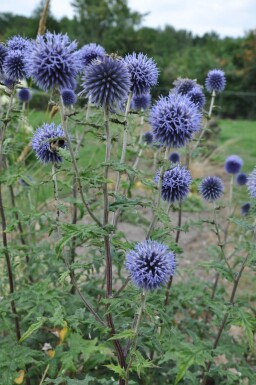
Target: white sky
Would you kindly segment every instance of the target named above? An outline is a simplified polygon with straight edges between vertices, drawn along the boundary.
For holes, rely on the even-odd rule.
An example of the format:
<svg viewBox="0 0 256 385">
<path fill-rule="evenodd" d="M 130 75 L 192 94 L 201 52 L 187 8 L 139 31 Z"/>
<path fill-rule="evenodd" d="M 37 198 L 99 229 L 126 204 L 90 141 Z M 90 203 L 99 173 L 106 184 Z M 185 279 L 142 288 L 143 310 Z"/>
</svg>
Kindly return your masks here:
<svg viewBox="0 0 256 385">
<path fill-rule="evenodd" d="M 143 25 L 153 27 L 163 27 L 168 24 L 173 26 L 176 29 L 185 29 L 195 34 L 202 35 L 207 32 L 216 31 L 221 37 L 228 36 L 236 37 L 244 36 L 245 32 L 251 29 L 256 29 L 256 0 L 128 0 L 128 4 L 131 9 L 136 10 L 143 14 L 149 12 L 149 14 L 144 18 Z M 0 0 L 0 12 L 11 12 L 15 14 L 30 16 L 32 12 L 39 3 L 37 0 Z M 58 18 L 65 16 L 72 18 L 73 14 L 73 10 L 70 4 L 72 0 L 51 0 L 51 9 L 53 14 Z"/>
</svg>

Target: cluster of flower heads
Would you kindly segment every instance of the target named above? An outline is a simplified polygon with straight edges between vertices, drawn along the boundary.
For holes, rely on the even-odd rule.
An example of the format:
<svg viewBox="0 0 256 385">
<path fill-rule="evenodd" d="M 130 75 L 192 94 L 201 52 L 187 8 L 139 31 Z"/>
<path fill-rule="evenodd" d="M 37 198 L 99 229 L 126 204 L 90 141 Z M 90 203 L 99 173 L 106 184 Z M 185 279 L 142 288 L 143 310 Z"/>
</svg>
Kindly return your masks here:
<svg viewBox="0 0 256 385">
<path fill-rule="evenodd" d="M 194 80 L 186 78 L 179 78 L 173 82 L 174 86 L 172 92 L 177 93 L 181 95 L 186 95 L 197 107 L 200 111 L 203 108 L 206 102 L 206 99 L 201 86 L 197 84 L 198 83 Z"/>
<path fill-rule="evenodd" d="M 37 157 L 42 163 L 58 163 L 62 162 L 62 158 L 59 152 L 59 148 L 66 148 L 67 145 L 64 132 L 61 125 L 55 126 L 55 122 L 50 124 L 45 124 L 37 129 L 34 134 L 31 142 L 33 150 L 34 150 Z"/>
<path fill-rule="evenodd" d="M 175 256 L 173 252 L 169 250 L 167 246 L 156 241 L 150 240 L 146 240 L 136 245 L 134 249 L 129 251 L 126 256 L 126 267 L 129 271 L 132 282 L 139 288 L 143 290 L 153 290 L 158 288 L 166 283 L 171 275 L 173 276 L 176 266 Z"/>
<path fill-rule="evenodd" d="M 208 201 L 214 201 L 220 198 L 222 195 L 224 191 L 224 186 L 222 180 L 218 177 L 214 176 L 210 176 L 202 179 L 201 183 L 199 187 L 199 191 L 203 198 Z"/>
</svg>

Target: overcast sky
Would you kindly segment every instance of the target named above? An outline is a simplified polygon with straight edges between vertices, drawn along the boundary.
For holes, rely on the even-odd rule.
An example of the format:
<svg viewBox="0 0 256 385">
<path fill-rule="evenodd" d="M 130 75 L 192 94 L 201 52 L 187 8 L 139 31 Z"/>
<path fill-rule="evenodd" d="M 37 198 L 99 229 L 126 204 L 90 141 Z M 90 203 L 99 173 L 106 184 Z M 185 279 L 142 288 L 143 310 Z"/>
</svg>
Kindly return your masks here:
<svg viewBox="0 0 256 385">
<path fill-rule="evenodd" d="M 244 36 L 245 32 L 256 27 L 256 0 L 128 0 L 128 4 L 132 10 L 136 10 L 143 14 L 148 12 L 149 14 L 144 18 L 143 25 L 154 27 L 163 27 L 168 24 L 173 26 L 176 29 L 185 29 L 192 32 L 193 34 L 202 35 L 207 32 L 216 31 L 221 37 L 228 36 L 236 37 Z M 9 12 L 30 16 L 32 12 L 40 1 L 34 0 L 0 0 L 0 12 Z M 65 16 L 72 18 L 73 14 L 73 10 L 70 4 L 71 0 L 51 0 L 51 9 L 53 14 L 58 18 Z"/>
</svg>

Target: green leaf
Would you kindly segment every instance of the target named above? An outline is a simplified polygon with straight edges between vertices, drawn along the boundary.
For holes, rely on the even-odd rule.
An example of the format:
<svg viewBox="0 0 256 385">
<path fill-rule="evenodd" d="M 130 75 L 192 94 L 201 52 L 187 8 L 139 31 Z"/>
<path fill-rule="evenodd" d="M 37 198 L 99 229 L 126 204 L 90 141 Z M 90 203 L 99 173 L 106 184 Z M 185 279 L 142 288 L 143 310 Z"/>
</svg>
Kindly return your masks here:
<svg viewBox="0 0 256 385">
<path fill-rule="evenodd" d="M 104 366 L 111 370 L 115 373 L 119 375 L 121 378 L 125 379 L 126 375 L 125 371 L 121 366 L 112 364 L 109 364 Z"/>
<path fill-rule="evenodd" d="M 19 341 L 19 343 L 21 343 L 26 339 L 34 332 L 37 330 L 43 325 L 47 318 L 46 317 L 42 317 L 39 321 L 31 325 L 30 326 L 27 331 L 23 334 Z"/>
<path fill-rule="evenodd" d="M 133 329 L 128 329 L 116 334 L 108 339 L 108 340 L 112 340 L 127 339 L 133 338 L 135 337 L 135 333 Z"/>
<path fill-rule="evenodd" d="M 244 310 L 244 309 L 237 306 L 234 309 L 232 316 L 231 324 L 242 327 L 244 330 L 245 334 L 247 338 L 248 344 L 251 350 L 253 350 L 254 346 L 254 331 L 256 327 L 256 321 L 254 317 L 249 313 L 245 311 Z"/>
</svg>

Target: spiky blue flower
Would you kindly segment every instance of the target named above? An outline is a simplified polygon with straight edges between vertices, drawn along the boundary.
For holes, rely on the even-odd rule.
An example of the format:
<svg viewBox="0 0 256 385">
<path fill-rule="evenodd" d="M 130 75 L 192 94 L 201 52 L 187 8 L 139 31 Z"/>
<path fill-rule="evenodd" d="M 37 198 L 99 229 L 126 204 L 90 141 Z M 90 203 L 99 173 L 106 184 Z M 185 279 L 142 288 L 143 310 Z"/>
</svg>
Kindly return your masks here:
<svg viewBox="0 0 256 385">
<path fill-rule="evenodd" d="M 116 105 L 121 105 L 128 97 L 131 83 L 130 82 L 130 76 L 127 67 L 123 61 L 109 57 L 105 57 L 102 61 L 93 62 L 89 65 L 87 67 L 85 74 L 83 78 L 84 82 L 82 83 L 83 91 L 80 93 L 85 95 L 90 98 L 91 102 L 101 106 L 107 106 L 114 109 Z"/>
<path fill-rule="evenodd" d="M 151 95 L 148 93 L 144 94 L 139 94 L 141 95 L 133 94 L 133 95 L 131 103 L 131 109 L 134 110 L 139 111 L 143 109 L 144 110 L 146 110 L 150 107 L 151 103 Z"/>
<path fill-rule="evenodd" d="M 148 131 L 144 133 L 143 138 L 144 142 L 145 142 L 149 145 L 153 143 L 153 139 L 154 139 L 153 135 L 151 131 Z"/>
<path fill-rule="evenodd" d="M 7 45 L 10 50 L 16 50 L 25 51 L 31 48 L 31 41 L 18 35 L 17 35 L 7 40 Z"/>
<path fill-rule="evenodd" d="M 172 152 L 169 156 L 169 158 L 170 162 L 174 163 L 178 163 L 180 161 L 180 157 L 179 153 L 175 152 Z"/>
<path fill-rule="evenodd" d="M 251 197 L 256 198 L 256 166 L 250 175 L 249 173 L 247 184 L 248 190 L 251 196 Z"/>
<path fill-rule="evenodd" d="M 150 116 L 150 121 L 155 139 L 160 142 L 163 146 L 176 148 L 183 147 L 190 140 L 191 140 L 194 133 L 200 130 L 201 122 L 201 113 L 195 104 L 185 95 L 175 94 L 171 93 L 168 97 L 161 97 L 152 108 Z"/>
<path fill-rule="evenodd" d="M 218 69 L 214 69 L 210 71 L 209 71 L 207 75 L 207 77 L 205 81 L 205 85 L 208 92 L 212 93 L 214 91 L 215 93 L 219 93 L 223 91 L 225 89 L 226 83 L 225 73 L 222 70 Z"/>
<path fill-rule="evenodd" d="M 203 178 L 199 187 L 199 191 L 203 198 L 208 201 L 214 201 L 220 198 L 222 195 L 224 191 L 224 186 L 222 181 L 219 177 L 213 176 L 210 176 Z"/>
<path fill-rule="evenodd" d="M 93 43 L 92 43 L 84 45 L 79 51 L 78 49 L 77 54 L 82 65 L 82 69 L 83 69 L 88 65 L 92 63 L 92 61 L 96 59 L 103 60 L 106 54 L 105 49 L 100 45 Z"/>
<path fill-rule="evenodd" d="M 25 65 L 25 60 L 23 52 L 19 50 L 9 50 L 7 55 L 6 56 L 4 61 L 3 66 L 4 73 L 6 77 L 13 81 L 17 81 L 23 79 L 27 76 Z"/>
<path fill-rule="evenodd" d="M 28 72 L 38 86 L 42 89 L 46 91 L 54 87 L 63 88 L 74 88 L 75 78 L 79 70 L 79 66 L 80 64 L 76 54 L 74 54 L 77 45 L 75 41 L 71 42 L 67 35 L 52 33 L 48 32 L 41 36 L 38 36 L 36 41 L 33 45 L 27 57 L 27 68 Z"/>
<path fill-rule="evenodd" d="M 165 284 L 168 280 L 170 276 L 173 276 L 176 268 L 175 254 L 169 250 L 167 246 L 156 241 L 150 240 L 146 240 L 135 245 L 134 250 L 130 250 L 127 254 L 125 264 L 130 274 L 132 282 L 139 288 L 143 290 L 154 290 Z"/>
<path fill-rule="evenodd" d="M 137 54 L 133 53 L 125 56 L 124 61 L 128 67 L 131 77 L 131 91 L 136 94 L 143 94 L 148 93 L 151 87 L 157 84 L 158 76 L 159 72 L 155 62 L 152 58 L 148 58 L 145 54 L 141 53 Z"/>
<path fill-rule="evenodd" d="M 18 93 L 18 97 L 21 102 L 26 102 L 30 101 L 32 97 L 32 93 L 31 93 L 30 89 L 26 88 L 23 88 L 19 89 Z"/>
<path fill-rule="evenodd" d="M 195 87 L 190 91 L 189 91 L 187 95 L 194 104 L 200 109 L 202 109 L 204 106 L 206 102 L 206 98 L 203 92 L 201 87 L 197 86 L 199 87 Z"/>
<path fill-rule="evenodd" d="M 196 81 L 188 78 L 179 78 L 173 82 L 174 86 L 173 91 L 177 93 L 182 95 L 186 95 L 196 87 L 198 87 L 198 85 Z"/>
<path fill-rule="evenodd" d="M 243 164 L 243 160 L 238 156 L 236 155 L 232 155 L 227 158 L 226 158 L 225 162 L 225 166 L 224 166 L 227 173 L 234 174 L 240 173 L 239 172 Z"/>
<path fill-rule="evenodd" d="M 5 58 L 7 55 L 8 51 L 5 45 L 1 43 L 0 44 L 0 74 L 2 71 L 3 65 Z"/>
<path fill-rule="evenodd" d="M 189 193 L 191 182 L 192 184 L 192 177 L 190 172 L 185 166 L 181 166 L 178 164 L 177 166 L 164 172 L 162 178 L 162 184 L 161 193 L 162 199 L 170 203 L 173 203 L 177 201 L 181 201 L 185 199 Z M 159 181 L 160 176 L 158 172 L 154 180 L 157 184 Z"/>
<path fill-rule="evenodd" d="M 250 203 L 246 203 L 242 205 L 240 209 L 241 215 L 245 215 L 244 216 L 248 215 L 251 208 L 251 204 Z"/>
<path fill-rule="evenodd" d="M 31 142 L 33 150 L 34 150 L 37 157 L 42 163 L 58 163 L 62 162 L 62 158 L 58 152 L 59 148 L 66 148 L 67 144 L 66 143 L 65 134 L 61 126 L 61 125 L 56 126 L 55 123 L 48 124 L 46 122 L 43 126 L 38 128 L 34 134 Z"/>
<path fill-rule="evenodd" d="M 238 175 L 237 173 L 236 179 L 236 183 L 239 185 L 246 185 L 248 179 L 247 174 L 243 173 L 239 173 Z"/>
<path fill-rule="evenodd" d="M 77 100 L 77 97 L 74 91 L 66 88 L 61 90 L 61 95 L 63 102 L 64 106 L 70 106 L 75 104 Z"/>
</svg>

